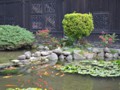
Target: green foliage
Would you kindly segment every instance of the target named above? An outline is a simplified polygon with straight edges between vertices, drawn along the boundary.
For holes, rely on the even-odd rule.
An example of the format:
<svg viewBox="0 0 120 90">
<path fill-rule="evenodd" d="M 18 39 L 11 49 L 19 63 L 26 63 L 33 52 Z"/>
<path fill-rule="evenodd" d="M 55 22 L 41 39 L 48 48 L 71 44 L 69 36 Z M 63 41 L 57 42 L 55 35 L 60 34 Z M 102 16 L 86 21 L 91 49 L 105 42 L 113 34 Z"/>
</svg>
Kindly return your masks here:
<svg viewBox="0 0 120 90">
<path fill-rule="evenodd" d="M 109 46 L 118 40 L 120 39 L 117 39 L 117 35 L 115 33 L 111 34 L 107 34 L 103 31 L 102 30 L 102 35 L 101 35 L 98 37 L 102 40 L 101 41 L 102 46 L 107 47 L 105 46 Z"/>
<path fill-rule="evenodd" d="M 28 46 L 31 46 L 35 40 L 34 37 L 34 35 L 30 32 L 25 29 L 18 26 L 3 25 L 0 25 L 0 49 L 7 50 L 12 50 Z"/>
<path fill-rule="evenodd" d="M 59 42 L 58 38 L 56 38 L 50 35 L 50 31 L 47 29 L 43 30 L 39 30 L 36 32 L 37 40 L 38 38 L 38 43 L 43 45 L 46 46 L 47 46 L 51 49 L 56 48 L 58 46 L 60 46 L 60 42 Z"/>
<path fill-rule="evenodd" d="M 74 40 L 73 39 L 66 36 L 65 37 L 61 39 L 61 46 L 65 47 L 66 46 L 73 46 Z"/>
<path fill-rule="evenodd" d="M 0 75 L 10 75 L 19 74 L 19 69 L 14 69 L 10 70 L 8 69 L 4 69 L 6 70 L 1 70 L 0 73 Z"/>
<path fill-rule="evenodd" d="M 111 62 L 101 61 L 94 61 L 84 60 L 86 61 L 82 61 L 75 63 L 77 62 L 71 63 L 73 64 L 69 64 L 67 65 L 62 67 L 61 70 L 68 73 L 77 73 L 83 75 L 88 75 L 102 77 L 116 77 L 120 76 L 120 72 L 119 61 L 115 62 Z"/>
<path fill-rule="evenodd" d="M 17 88 L 9 88 L 5 90 L 44 90 L 40 88 L 21 88 L 23 89 Z M 47 90 L 47 89 L 46 88 L 46 90 Z"/>
<path fill-rule="evenodd" d="M 63 21 L 62 22 L 64 30 L 65 35 L 69 37 L 74 39 L 75 40 L 80 39 L 84 37 L 91 35 L 90 34 L 93 30 L 94 29 L 93 20 L 92 14 L 84 14 L 76 13 L 72 13 L 70 14 L 66 14 L 64 17 Z"/>
</svg>

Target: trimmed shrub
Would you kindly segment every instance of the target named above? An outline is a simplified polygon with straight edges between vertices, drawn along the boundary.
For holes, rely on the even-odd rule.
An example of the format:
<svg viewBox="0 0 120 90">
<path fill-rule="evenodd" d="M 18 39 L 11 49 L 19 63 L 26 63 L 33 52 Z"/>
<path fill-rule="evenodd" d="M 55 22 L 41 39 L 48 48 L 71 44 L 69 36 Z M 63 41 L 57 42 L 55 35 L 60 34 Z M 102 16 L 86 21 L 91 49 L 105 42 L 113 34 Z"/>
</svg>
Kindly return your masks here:
<svg viewBox="0 0 120 90">
<path fill-rule="evenodd" d="M 64 30 L 65 35 L 69 37 L 70 38 L 74 39 L 75 40 L 82 39 L 82 38 L 90 35 L 90 34 L 93 30 L 94 29 L 93 20 L 92 14 L 88 13 L 90 14 L 84 14 L 76 13 L 72 13 L 70 14 L 66 14 L 64 17 L 64 18 L 62 22 Z"/>
<path fill-rule="evenodd" d="M 30 47 L 33 43 L 35 40 L 34 35 L 32 33 L 25 29 L 18 26 L 4 25 L 0 25 L 0 50 L 13 50 L 24 47 L 28 47 L 29 46 Z"/>
</svg>

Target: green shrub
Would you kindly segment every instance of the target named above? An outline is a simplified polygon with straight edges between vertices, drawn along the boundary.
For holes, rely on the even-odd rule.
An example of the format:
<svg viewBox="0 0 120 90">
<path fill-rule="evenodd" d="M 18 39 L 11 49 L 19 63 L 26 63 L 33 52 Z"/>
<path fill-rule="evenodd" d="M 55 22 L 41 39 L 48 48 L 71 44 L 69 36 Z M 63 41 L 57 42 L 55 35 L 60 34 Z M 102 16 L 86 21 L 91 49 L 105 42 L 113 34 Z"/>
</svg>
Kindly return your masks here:
<svg viewBox="0 0 120 90">
<path fill-rule="evenodd" d="M 70 14 L 66 14 L 64 17 L 63 21 L 62 22 L 64 30 L 65 35 L 69 37 L 74 39 L 75 40 L 82 39 L 82 38 L 90 35 L 90 34 L 93 30 L 94 29 L 93 20 L 92 14 L 84 14 L 76 13 L 72 13 Z"/>
<path fill-rule="evenodd" d="M 28 46 L 31 46 L 35 39 L 34 40 L 34 35 L 30 32 L 25 29 L 18 26 L 3 25 L 0 25 L 0 49 L 5 50 L 12 50 Z"/>
</svg>

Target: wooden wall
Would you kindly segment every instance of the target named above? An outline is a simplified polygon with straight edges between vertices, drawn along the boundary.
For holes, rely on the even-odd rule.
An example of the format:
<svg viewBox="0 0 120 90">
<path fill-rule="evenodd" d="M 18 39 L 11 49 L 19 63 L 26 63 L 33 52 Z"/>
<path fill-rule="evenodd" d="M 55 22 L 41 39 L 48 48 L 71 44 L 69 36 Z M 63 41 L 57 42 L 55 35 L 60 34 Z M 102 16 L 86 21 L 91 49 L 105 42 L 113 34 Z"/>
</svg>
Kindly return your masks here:
<svg viewBox="0 0 120 90">
<path fill-rule="evenodd" d="M 117 32 L 115 33 L 120 34 L 120 0 L 64 0 L 63 5 L 63 10 L 64 14 L 74 12 L 74 11 L 82 13 L 89 13 L 89 12 L 93 14 L 95 27 L 94 33 L 98 33 L 104 30 L 105 31 L 109 33 Z"/>
</svg>

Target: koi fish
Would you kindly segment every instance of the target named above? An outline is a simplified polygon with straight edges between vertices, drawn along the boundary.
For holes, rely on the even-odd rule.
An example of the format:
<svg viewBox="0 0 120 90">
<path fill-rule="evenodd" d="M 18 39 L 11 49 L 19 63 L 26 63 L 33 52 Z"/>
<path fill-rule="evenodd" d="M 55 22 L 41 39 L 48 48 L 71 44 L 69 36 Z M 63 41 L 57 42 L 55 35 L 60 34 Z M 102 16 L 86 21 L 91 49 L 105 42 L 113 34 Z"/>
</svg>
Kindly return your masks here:
<svg viewBox="0 0 120 90">
<path fill-rule="evenodd" d="M 8 84 L 4 86 L 8 87 L 16 87 L 18 85 Z"/>
<path fill-rule="evenodd" d="M 7 78 L 5 79 L 10 78 L 13 76 L 5 76 L 2 78 Z"/>
<path fill-rule="evenodd" d="M 62 74 L 62 75 L 59 76 L 62 77 L 66 74 Z"/>
</svg>

